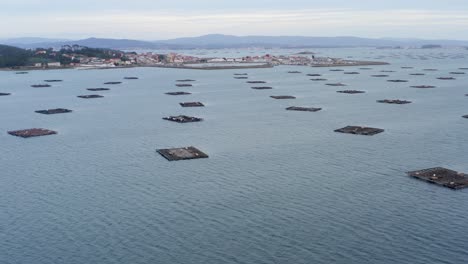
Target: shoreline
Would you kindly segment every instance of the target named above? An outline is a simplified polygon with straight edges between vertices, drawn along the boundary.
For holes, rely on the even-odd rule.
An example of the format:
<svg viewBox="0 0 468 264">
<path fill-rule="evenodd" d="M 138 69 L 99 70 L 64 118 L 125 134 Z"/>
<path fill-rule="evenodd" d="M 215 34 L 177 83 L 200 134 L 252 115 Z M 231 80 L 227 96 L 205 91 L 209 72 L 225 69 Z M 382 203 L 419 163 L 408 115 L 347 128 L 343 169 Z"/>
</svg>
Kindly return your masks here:
<svg viewBox="0 0 468 264">
<path fill-rule="evenodd" d="M 236 65 L 232 65 L 197 67 L 185 65 L 132 65 L 109 67 L 93 67 L 89 66 L 67 67 L 58 67 L 42 68 L 30 67 L 8 68 L 0 68 L 0 71 L 20 72 L 25 71 L 39 71 L 62 70 L 105 70 L 118 69 L 141 68 L 161 68 L 178 69 L 201 70 L 224 70 L 247 69 L 252 69 L 273 68 L 279 66 L 293 66 L 316 67 L 341 67 L 364 66 L 389 65 L 391 64 L 387 62 L 371 61 L 348 61 L 348 63 L 317 64 L 313 65 L 308 65 L 272 64 L 268 63 L 257 65 L 243 65 L 240 63 Z"/>
</svg>

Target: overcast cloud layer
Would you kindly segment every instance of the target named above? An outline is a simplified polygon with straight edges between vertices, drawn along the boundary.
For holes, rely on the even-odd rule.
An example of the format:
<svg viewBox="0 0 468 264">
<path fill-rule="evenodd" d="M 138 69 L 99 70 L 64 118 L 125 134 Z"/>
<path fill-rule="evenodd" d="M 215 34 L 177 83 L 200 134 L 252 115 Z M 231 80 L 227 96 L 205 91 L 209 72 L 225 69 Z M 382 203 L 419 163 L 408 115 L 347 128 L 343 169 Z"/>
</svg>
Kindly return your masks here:
<svg viewBox="0 0 468 264">
<path fill-rule="evenodd" d="M 468 0 L 459 0 L 438 1 L 432 0 L 395 0 L 391 1 L 375 0 L 329 0 L 325 1 L 301 0 L 278 1 L 248 0 L 225 1 L 221 0 L 174 0 L 170 1 L 140 0 L 93 0 L 68 1 L 58 0 L 26 0 L 8 1 L 1 4 L 0 15 L 2 19 L 0 26 L 0 38 L 27 37 L 82 38 L 91 37 L 130 38 L 152 40 L 217 33 L 237 35 L 282 35 L 327 36 L 394 37 L 410 38 L 449 39 L 468 40 Z"/>
</svg>

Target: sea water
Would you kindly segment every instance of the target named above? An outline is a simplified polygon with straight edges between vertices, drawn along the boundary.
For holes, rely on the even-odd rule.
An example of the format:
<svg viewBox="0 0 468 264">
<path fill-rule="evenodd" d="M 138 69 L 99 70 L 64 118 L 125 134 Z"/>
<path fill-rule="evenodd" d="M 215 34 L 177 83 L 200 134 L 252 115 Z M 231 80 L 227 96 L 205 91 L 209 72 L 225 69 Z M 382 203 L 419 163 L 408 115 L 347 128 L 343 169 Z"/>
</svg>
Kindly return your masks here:
<svg viewBox="0 0 468 264">
<path fill-rule="evenodd" d="M 26 75 L 17 75 L 12 72 L 0 72 L 0 92 L 10 92 L 11 96 L 0 97 L 0 264 L 88 263 L 182 263 L 218 264 L 223 263 L 357 263 L 407 263 L 416 264 L 439 263 L 462 264 L 468 262 L 468 190 L 454 191 L 410 178 L 404 172 L 439 166 L 468 173 L 468 120 L 460 117 L 468 113 L 468 75 L 456 75 L 457 80 L 445 81 L 435 79 L 468 66 L 468 51 L 460 49 L 407 50 L 345 49 L 317 49 L 319 56 L 388 61 L 392 65 L 370 66 L 372 70 L 361 70 L 357 67 L 345 68 L 346 71 L 359 71 L 360 75 L 348 75 L 325 68 L 283 66 L 267 69 L 222 70 L 214 71 L 153 68 L 140 68 L 109 70 L 72 70 L 32 71 Z M 194 146 L 210 155 L 210 159 L 169 162 L 155 152 L 157 148 Z M 332 131 L 348 125 L 370 126 L 385 129 L 384 133 L 370 137 L 342 134 Z M 58 135 L 25 139 L 9 136 L 6 131 L 35 127 L 56 130 Z M 233 73 L 249 73 L 249 80 L 267 81 L 274 90 L 252 90 L 245 80 L 233 79 Z M 162 117 L 181 114 L 204 118 L 200 123 L 181 124 L 165 121 Z M 40 115 L 33 111 L 51 108 L 69 108 L 72 114 Z M 251 51 L 221 50 L 207 55 L 226 56 L 249 55 Z M 289 106 L 319 107 L 324 109 L 315 113 L 286 111 Z M 377 104 L 380 99 L 402 99 L 414 102 L 406 105 Z M 48 88 L 29 87 L 47 79 L 64 79 Z M 181 108 L 179 102 L 198 101 L 205 103 L 205 108 Z M 175 87 L 177 79 L 196 79 L 193 87 Z M 343 89 L 365 90 L 365 94 L 350 95 L 335 93 Z M 273 100 L 270 95 L 294 95 L 297 100 Z M 105 98 L 85 100 L 75 96 L 98 93 Z M 309 73 L 321 73 L 326 82 L 310 81 Z M 189 91 L 191 96 L 171 96 L 163 94 L 172 91 Z M 388 78 L 373 78 L 383 70 L 393 70 Z M 436 89 L 414 89 L 411 85 L 436 85 Z M 86 88 L 108 87 L 111 91 L 89 92 Z M 343 82 L 348 87 L 329 87 L 324 84 Z M 293 53 L 298 51 L 254 51 L 258 53 Z M 406 79 L 409 83 L 389 83 L 387 79 Z M 109 81 L 124 81 L 119 85 L 103 85 Z M 138 76 L 139 80 L 122 80 L 126 76 Z M 425 72 L 425 68 L 437 68 L 435 72 Z M 408 75 L 419 72 L 427 74 L 423 76 Z M 303 74 L 287 74 L 299 70 Z M 415 69 L 401 69 L 410 65 Z"/>
</svg>

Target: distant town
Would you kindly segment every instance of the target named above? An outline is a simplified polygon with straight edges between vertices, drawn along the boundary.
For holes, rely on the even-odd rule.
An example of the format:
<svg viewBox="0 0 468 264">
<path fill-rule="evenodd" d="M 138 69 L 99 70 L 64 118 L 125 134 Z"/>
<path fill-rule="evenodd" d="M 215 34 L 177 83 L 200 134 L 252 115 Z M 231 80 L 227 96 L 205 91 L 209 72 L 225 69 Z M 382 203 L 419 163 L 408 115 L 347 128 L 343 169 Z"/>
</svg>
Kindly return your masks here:
<svg viewBox="0 0 468 264">
<path fill-rule="evenodd" d="M 321 67 L 368 65 L 380 65 L 388 63 L 382 62 L 347 60 L 338 58 L 322 57 L 316 57 L 313 52 L 302 52 L 295 55 L 273 55 L 267 54 L 255 56 L 247 56 L 236 58 L 219 57 L 205 58 L 174 53 L 162 54 L 150 52 L 139 53 L 135 52 L 127 52 L 109 49 L 99 49 L 86 47 L 78 45 L 63 45 L 60 50 L 38 48 L 31 50 L 26 50 L 18 48 L 6 46 L 0 47 L 0 67 L 11 69 L 60 69 L 67 68 L 90 69 L 105 69 L 125 67 L 166 67 L 175 68 L 208 69 L 251 68 L 272 67 L 280 65 L 291 65 Z"/>
</svg>

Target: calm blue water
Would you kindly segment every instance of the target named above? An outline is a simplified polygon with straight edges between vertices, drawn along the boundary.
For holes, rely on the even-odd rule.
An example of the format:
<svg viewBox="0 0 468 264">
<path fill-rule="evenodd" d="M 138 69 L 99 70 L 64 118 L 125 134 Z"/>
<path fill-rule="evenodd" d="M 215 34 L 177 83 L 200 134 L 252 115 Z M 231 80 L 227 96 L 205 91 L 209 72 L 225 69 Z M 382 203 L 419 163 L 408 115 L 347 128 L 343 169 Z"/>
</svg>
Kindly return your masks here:
<svg viewBox="0 0 468 264">
<path fill-rule="evenodd" d="M 0 165 L 0 264 L 91 263 L 198 263 L 202 264 L 237 263 L 362 263 L 460 264 L 468 262 L 468 190 L 453 191 L 406 177 L 406 171 L 438 166 L 468 172 L 468 120 L 460 117 L 468 113 L 468 74 L 457 76 L 455 81 L 436 80 L 461 67 L 468 67 L 468 52 L 463 50 L 410 50 L 324 49 L 317 52 L 326 56 L 380 59 L 393 63 L 388 66 L 376 66 L 371 70 L 345 69 L 349 71 L 360 71 L 361 75 L 345 75 L 341 72 L 330 72 L 328 68 L 280 67 L 269 69 L 210 71 L 146 68 L 119 70 L 90 70 L 36 71 L 24 76 L 0 71 L 0 92 L 12 92 L 12 96 L 0 97 Z M 191 146 L 196 146 L 210 155 L 209 159 L 169 163 L 154 151 L 158 148 Z M 340 134 L 332 131 L 347 125 L 364 125 L 387 129 L 384 133 L 371 137 Z M 9 136 L 6 131 L 34 127 L 48 128 L 60 132 L 55 136 L 26 139 Z M 335 93 L 343 87 L 328 87 L 322 82 L 312 82 L 306 73 L 320 73 L 331 82 L 343 82 L 349 85 L 346 89 L 366 90 L 366 94 L 351 95 Z M 245 80 L 232 79 L 235 72 L 248 72 L 251 80 L 266 80 L 275 90 L 252 90 Z M 205 118 L 204 123 L 180 124 L 164 121 L 162 116 L 186 114 Z M 76 95 L 93 94 L 85 88 L 110 87 L 111 91 L 97 92 L 106 98 L 89 100 L 78 99 Z M 73 109 L 74 113 L 48 116 L 33 113 L 38 110 L 58 107 Z M 320 113 L 289 112 L 283 109 L 293 106 L 323 107 Z M 64 79 L 50 88 L 35 89 L 29 86 L 45 79 Z M 408 105 L 389 105 L 375 103 L 380 99 L 402 99 L 414 101 Z M 175 88 L 175 79 L 196 78 L 195 87 Z M 177 104 L 184 101 L 202 101 L 206 108 L 182 108 Z M 124 76 L 137 76 L 141 78 L 113 86 L 102 85 L 108 81 L 122 81 Z M 164 92 L 181 90 L 194 92 L 187 96 L 167 96 Z M 295 95 L 297 100 L 272 100 L 269 95 Z M 371 78 L 371 74 L 381 74 L 380 70 L 396 70 L 387 78 Z M 438 68 L 438 72 L 425 72 L 426 76 L 408 76 L 426 68 Z M 409 85 L 436 84 L 437 89 L 412 89 Z M 410 83 L 387 83 L 386 79 L 409 79 Z M 304 74 L 287 74 L 291 70 L 300 70 Z M 224 55 L 238 51 L 218 51 Z M 411 65 L 416 69 L 400 69 Z"/>
</svg>

